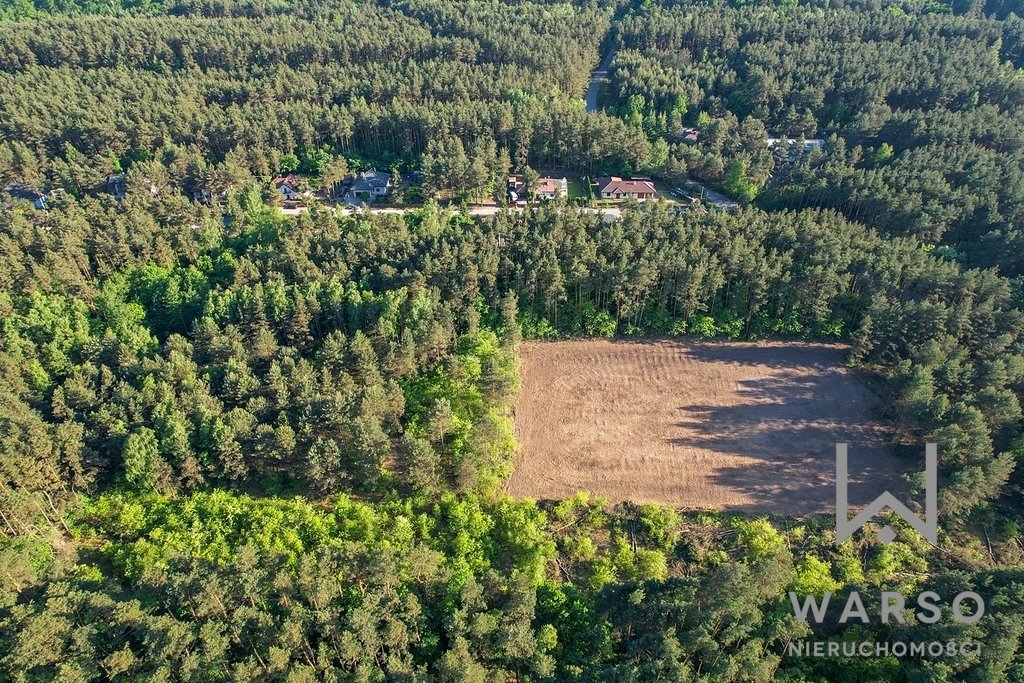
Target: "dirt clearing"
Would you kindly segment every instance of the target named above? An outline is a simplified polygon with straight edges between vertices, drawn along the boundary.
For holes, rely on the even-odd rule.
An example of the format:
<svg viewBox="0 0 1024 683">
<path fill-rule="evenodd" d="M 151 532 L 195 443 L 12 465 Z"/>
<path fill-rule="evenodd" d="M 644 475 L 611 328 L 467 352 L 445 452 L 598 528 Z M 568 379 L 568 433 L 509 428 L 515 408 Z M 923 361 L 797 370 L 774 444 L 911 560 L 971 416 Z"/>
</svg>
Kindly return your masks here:
<svg viewBox="0 0 1024 683">
<path fill-rule="evenodd" d="M 871 418 L 875 399 L 866 387 L 841 366 L 842 346 L 801 343 L 747 343 L 591 340 L 558 342 L 524 342 L 521 347 L 522 386 L 516 408 L 516 424 L 520 445 L 516 468 L 507 486 L 512 496 L 559 500 L 583 489 L 614 501 L 659 502 L 687 508 L 802 514 L 834 511 L 834 443 L 850 442 L 850 504 L 863 505 L 883 490 L 900 490 L 899 472 L 886 447 L 880 426 Z"/>
</svg>

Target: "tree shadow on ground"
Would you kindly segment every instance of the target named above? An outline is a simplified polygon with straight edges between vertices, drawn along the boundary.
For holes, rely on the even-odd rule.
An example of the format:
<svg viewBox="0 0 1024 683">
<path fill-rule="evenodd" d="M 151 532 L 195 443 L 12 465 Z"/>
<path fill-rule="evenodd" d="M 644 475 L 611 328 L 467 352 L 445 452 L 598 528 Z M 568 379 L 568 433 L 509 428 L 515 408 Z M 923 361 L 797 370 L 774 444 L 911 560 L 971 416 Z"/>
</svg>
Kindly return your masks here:
<svg viewBox="0 0 1024 683">
<path fill-rule="evenodd" d="M 742 400 L 733 406 L 688 404 L 678 407 L 687 418 L 677 424 L 685 435 L 669 437 L 669 442 L 685 449 L 703 449 L 733 457 L 738 464 L 717 467 L 711 482 L 742 493 L 752 502 L 724 507 L 728 510 L 758 512 L 786 511 L 801 514 L 835 511 L 835 443 L 849 443 L 849 504 L 859 509 L 887 489 L 900 496 L 904 488 L 900 471 L 887 446 L 883 429 L 871 419 L 871 398 L 862 387 L 841 377 L 842 369 L 817 362 L 800 365 L 799 350 L 793 350 L 793 358 L 783 359 L 779 366 L 784 369 L 768 377 L 740 380 L 737 388 Z M 699 350 L 702 361 L 715 354 L 718 361 L 733 358 L 732 351 L 719 349 Z M 748 351 L 740 350 L 736 362 L 748 362 Z M 772 357 L 778 360 L 780 349 L 772 348 Z"/>
</svg>

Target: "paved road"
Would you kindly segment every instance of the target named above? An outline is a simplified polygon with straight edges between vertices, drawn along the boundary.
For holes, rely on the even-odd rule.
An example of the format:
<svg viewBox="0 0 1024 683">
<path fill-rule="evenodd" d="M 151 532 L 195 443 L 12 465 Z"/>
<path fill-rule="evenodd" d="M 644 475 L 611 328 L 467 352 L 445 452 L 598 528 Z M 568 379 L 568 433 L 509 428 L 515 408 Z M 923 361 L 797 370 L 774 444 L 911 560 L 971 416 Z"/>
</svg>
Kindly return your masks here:
<svg viewBox="0 0 1024 683">
<path fill-rule="evenodd" d="M 586 109 L 589 113 L 598 111 L 597 104 L 601 86 L 606 79 L 610 65 L 614 57 L 615 51 L 614 43 L 604 58 L 596 72 L 594 73 L 585 97 L 586 103 Z"/>
<path fill-rule="evenodd" d="M 417 210 L 423 207 L 395 208 L 379 208 L 369 207 L 358 209 L 347 207 L 336 207 L 335 211 L 346 214 L 351 214 L 366 210 L 376 214 L 403 214 L 407 212 Z M 468 209 L 469 215 L 476 217 L 487 217 L 494 216 L 504 210 L 522 212 L 524 207 L 513 207 L 505 209 L 495 206 L 484 206 L 482 207 L 472 207 Z M 579 211 L 602 214 L 607 222 L 613 221 L 622 216 L 622 209 L 609 207 L 603 208 L 580 207 Z M 305 206 L 296 208 L 283 208 L 282 212 L 286 215 L 297 215 L 309 210 Z M 447 209 L 454 213 L 456 209 Z"/>
</svg>

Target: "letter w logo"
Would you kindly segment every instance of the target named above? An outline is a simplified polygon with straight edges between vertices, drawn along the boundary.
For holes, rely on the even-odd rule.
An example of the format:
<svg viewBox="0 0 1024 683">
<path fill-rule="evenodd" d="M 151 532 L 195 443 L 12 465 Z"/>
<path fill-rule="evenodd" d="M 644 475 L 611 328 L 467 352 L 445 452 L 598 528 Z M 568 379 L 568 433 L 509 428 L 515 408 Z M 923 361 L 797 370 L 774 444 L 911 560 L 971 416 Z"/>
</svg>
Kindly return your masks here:
<svg viewBox="0 0 1024 683">
<path fill-rule="evenodd" d="M 890 492 L 885 491 L 851 520 L 848 516 L 848 443 L 836 443 L 836 532 L 837 544 L 841 544 L 868 521 L 887 507 L 900 517 L 932 543 L 937 543 L 937 443 L 926 443 L 926 465 L 925 478 L 926 500 L 924 521 L 912 512 Z M 896 533 L 888 525 L 879 531 L 878 537 L 885 545 L 895 539 Z"/>
</svg>

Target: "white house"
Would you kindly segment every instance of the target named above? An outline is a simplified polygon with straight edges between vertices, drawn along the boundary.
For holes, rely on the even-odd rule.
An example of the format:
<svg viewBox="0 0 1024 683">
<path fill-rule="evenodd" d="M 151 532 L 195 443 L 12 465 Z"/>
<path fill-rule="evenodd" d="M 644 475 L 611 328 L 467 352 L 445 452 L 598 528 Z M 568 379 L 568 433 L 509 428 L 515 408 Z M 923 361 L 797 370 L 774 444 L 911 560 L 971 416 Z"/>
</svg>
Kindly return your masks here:
<svg viewBox="0 0 1024 683">
<path fill-rule="evenodd" d="M 567 178 L 556 179 L 554 178 L 545 177 L 539 178 L 534 189 L 534 196 L 536 199 L 549 200 L 553 200 L 559 197 L 568 197 L 568 187 Z"/>
<path fill-rule="evenodd" d="M 547 177 L 538 178 L 532 189 L 533 199 L 542 200 L 553 200 L 559 197 L 568 197 L 568 182 L 566 177 L 559 179 Z M 509 200 L 513 203 L 526 200 L 527 194 L 526 181 L 523 175 L 509 175 L 508 185 Z"/>
<path fill-rule="evenodd" d="M 299 200 L 300 196 L 298 189 L 299 180 L 294 174 L 287 174 L 289 175 L 276 177 L 273 182 L 275 187 L 281 194 L 283 200 L 288 201 L 295 201 Z"/>
</svg>

